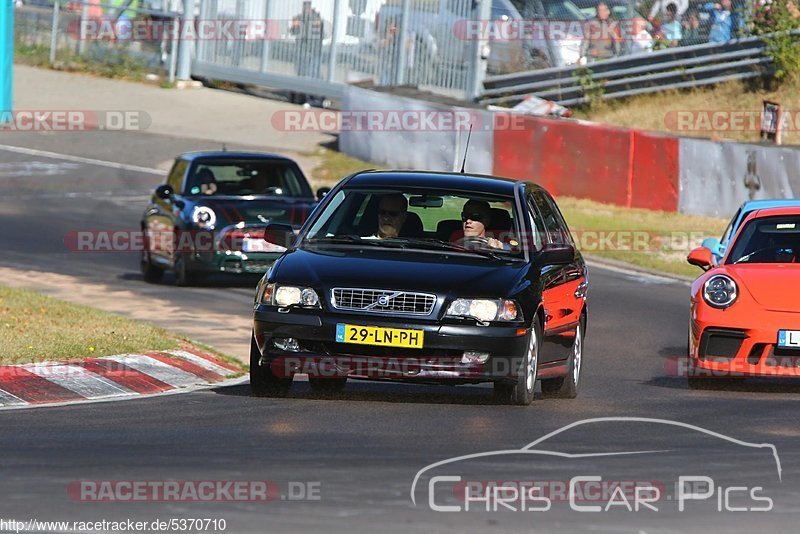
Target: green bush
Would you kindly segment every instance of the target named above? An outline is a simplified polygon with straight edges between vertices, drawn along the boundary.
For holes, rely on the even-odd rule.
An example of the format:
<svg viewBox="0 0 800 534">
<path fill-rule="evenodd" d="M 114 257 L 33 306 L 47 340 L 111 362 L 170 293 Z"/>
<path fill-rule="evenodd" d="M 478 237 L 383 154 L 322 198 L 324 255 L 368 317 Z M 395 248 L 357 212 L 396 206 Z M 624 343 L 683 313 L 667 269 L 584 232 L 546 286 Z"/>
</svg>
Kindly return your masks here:
<svg viewBox="0 0 800 534">
<path fill-rule="evenodd" d="M 762 36 L 767 46 L 768 54 L 772 57 L 775 68 L 775 78 L 780 81 L 789 80 L 795 81 L 800 79 L 800 35 L 794 35 L 790 32 L 800 27 L 800 10 L 792 0 L 760 0 L 754 7 L 751 22 L 753 33 Z"/>
</svg>

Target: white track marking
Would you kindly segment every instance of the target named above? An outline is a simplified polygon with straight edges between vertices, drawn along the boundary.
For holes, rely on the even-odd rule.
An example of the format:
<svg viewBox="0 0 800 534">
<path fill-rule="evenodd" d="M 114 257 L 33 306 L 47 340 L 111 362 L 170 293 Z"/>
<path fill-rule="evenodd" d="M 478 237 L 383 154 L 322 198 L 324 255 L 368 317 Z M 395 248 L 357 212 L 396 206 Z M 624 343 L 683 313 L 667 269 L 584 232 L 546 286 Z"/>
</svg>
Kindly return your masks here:
<svg viewBox="0 0 800 534">
<path fill-rule="evenodd" d="M 112 396 L 129 395 L 134 392 L 99 375 L 76 365 L 39 363 L 41 364 L 24 365 L 23 368 L 49 381 L 78 394 L 86 398 L 100 398 Z"/>
<path fill-rule="evenodd" d="M 218 374 L 223 377 L 234 373 L 234 371 L 227 369 L 199 356 L 190 353 L 186 351 L 176 350 L 165 351 L 175 356 L 182 358 L 203 368 L 214 373 Z"/>
<path fill-rule="evenodd" d="M 106 358 L 121 363 L 159 380 L 168 384 L 174 387 L 184 387 L 204 382 L 200 377 L 189 373 L 144 355 L 120 355 Z"/>
<path fill-rule="evenodd" d="M 40 157 L 44 157 L 93 165 L 106 167 L 115 169 L 159 175 L 166 175 L 168 171 L 159 169 L 127 164 L 108 161 L 65 154 L 9 145 L 0 144 L 0 150 Z"/>
</svg>

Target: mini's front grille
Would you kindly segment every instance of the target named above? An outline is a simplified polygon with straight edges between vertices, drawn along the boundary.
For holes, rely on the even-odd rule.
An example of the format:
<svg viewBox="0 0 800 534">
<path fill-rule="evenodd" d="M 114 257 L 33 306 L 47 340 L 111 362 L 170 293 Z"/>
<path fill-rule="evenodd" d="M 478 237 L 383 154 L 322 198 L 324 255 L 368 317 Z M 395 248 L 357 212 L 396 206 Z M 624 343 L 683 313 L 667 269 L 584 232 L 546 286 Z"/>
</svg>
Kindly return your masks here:
<svg viewBox="0 0 800 534">
<path fill-rule="evenodd" d="M 359 311 L 367 313 L 401 314 L 414 315 L 431 315 L 436 301 L 436 296 L 432 294 L 376 289 L 342 288 L 333 288 L 331 303 L 335 309 L 350 311 Z"/>
</svg>

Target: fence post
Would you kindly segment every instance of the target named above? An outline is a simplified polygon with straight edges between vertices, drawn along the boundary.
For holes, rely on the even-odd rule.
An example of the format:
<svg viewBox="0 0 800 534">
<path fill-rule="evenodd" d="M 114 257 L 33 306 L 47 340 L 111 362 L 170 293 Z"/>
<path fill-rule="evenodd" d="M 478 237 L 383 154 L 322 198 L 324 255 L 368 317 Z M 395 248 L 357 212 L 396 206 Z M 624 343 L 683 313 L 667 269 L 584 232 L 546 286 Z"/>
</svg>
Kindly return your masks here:
<svg viewBox="0 0 800 534">
<path fill-rule="evenodd" d="M 55 0 L 53 6 L 52 24 L 51 31 L 51 36 L 49 56 L 49 62 L 51 66 L 55 63 L 56 57 L 57 42 L 59 22 L 60 6 L 60 0 Z"/>
<path fill-rule="evenodd" d="M 190 80 L 191 68 L 193 42 L 185 38 L 186 31 L 180 32 L 179 55 L 179 61 L 177 75 L 178 80 Z M 181 24 L 188 25 L 194 25 L 195 13 L 196 0 L 184 0 L 183 20 Z"/>
<path fill-rule="evenodd" d="M 3 2 L 0 6 L 0 124 L 3 124 L 7 121 L 13 121 L 10 112 L 12 111 L 13 83 L 14 21 L 14 1 Z"/>
<path fill-rule="evenodd" d="M 486 58 L 484 58 L 484 47 L 489 45 L 487 41 L 482 34 L 479 38 L 473 39 L 470 43 L 469 68 L 465 93 L 465 97 L 471 101 L 477 100 L 482 91 L 482 86 L 486 71 Z M 484 22 L 490 20 L 491 14 L 491 0 L 476 0 L 473 4 L 474 8 L 470 16 L 482 22 L 480 27 L 484 28 Z"/>
<path fill-rule="evenodd" d="M 207 55 L 207 46 L 208 44 L 205 39 L 198 38 L 195 48 L 195 56 L 197 60 L 204 61 Z M 209 10 L 209 4 L 208 0 L 201 0 L 199 12 L 200 16 L 201 24 L 204 23 L 211 18 L 208 14 Z M 178 19 L 178 25 L 182 30 L 184 22 L 182 19 Z"/>
<path fill-rule="evenodd" d="M 273 37 L 271 33 L 271 29 L 273 26 L 271 19 L 271 0 L 265 0 L 265 9 L 264 13 L 266 32 L 262 45 L 260 68 L 261 73 L 267 72 L 269 64 L 270 54 L 270 41 Z"/>
<path fill-rule="evenodd" d="M 333 15 L 331 37 L 331 42 L 329 52 L 328 64 L 327 81 L 330 82 L 335 82 L 335 73 L 337 61 L 337 43 L 341 37 L 339 30 L 340 23 L 342 19 L 341 14 L 343 5 L 342 0 L 334 0 Z"/>
<path fill-rule="evenodd" d="M 172 26 L 172 34 L 170 42 L 170 54 L 169 77 L 169 82 L 174 83 L 176 78 L 176 74 L 178 54 L 178 43 L 181 33 L 181 19 L 177 16 L 171 19 L 174 23 Z"/>
<path fill-rule="evenodd" d="M 85 54 L 86 50 L 87 42 L 86 27 L 86 23 L 89 19 L 89 5 L 88 0 L 83 0 L 81 8 L 80 26 L 79 37 L 78 50 L 78 54 L 82 56 Z"/>
<path fill-rule="evenodd" d="M 410 0 L 402 0 L 401 9 L 401 17 L 399 30 L 399 34 L 395 37 L 397 44 L 394 51 L 394 57 L 389 60 L 396 62 L 395 63 L 394 78 L 393 85 L 401 85 L 405 83 L 405 79 L 407 62 L 407 55 L 406 50 L 410 24 L 411 3 Z"/>
</svg>

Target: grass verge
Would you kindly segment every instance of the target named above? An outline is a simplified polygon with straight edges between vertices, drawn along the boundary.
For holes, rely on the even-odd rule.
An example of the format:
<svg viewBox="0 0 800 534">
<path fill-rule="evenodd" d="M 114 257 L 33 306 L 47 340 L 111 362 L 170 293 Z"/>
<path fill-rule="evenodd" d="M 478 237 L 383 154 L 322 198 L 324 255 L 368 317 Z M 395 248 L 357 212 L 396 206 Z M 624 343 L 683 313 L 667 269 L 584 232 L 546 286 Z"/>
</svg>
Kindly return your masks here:
<svg viewBox="0 0 800 534">
<path fill-rule="evenodd" d="M 686 256 L 691 249 L 699 245 L 705 237 L 722 235 L 728 220 L 688 215 L 679 213 L 628 208 L 581 199 L 558 197 L 558 204 L 576 240 L 578 247 L 585 255 L 622 261 L 645 268 L 680 275 L 695 277 L 702 273 L 698 268 L 687 263 Z"/>
<path fill-rule="evenodd" d="M 146 323 L 131 320 L 85 306 L 68 303 L 28 290 L 0 286 L 0 364 L 14 364 L 43 361 L 78 359 L 127 353 L 139 353 L 143 351 L 177 349 L 182 345 L 179 339 L 162 329 Z"/>
<path fill-rule="evenodd" d="M 796 111 L 800 108 L 800 81 L 787 81 L 781 85 L 756 82 L 738 82 L 734 81 L 710 87 L 659 92 L 655 94 L 600 102 L 590 108 L 574 109 L 575 117 L 600 123 L 669 133 L 682 136 L 726 139 L 747 142 L 758 142 L 760 134 L 760 116 L 763 100 L 778 102 L 790 112 L 788 125 L 781 141 L 785 144 L 800 144 L 800 128 Z M 721 118 L 731 122 L 730 127 L 724 120 L 715 127 L 712 121 L 714 112 L 722 112 Z M 678 121 L 678 112 L 690 112 L 682 115 L 688 120 Z M 734 112 L 747 112 L 744 116 Z"/>
<path fill-rule="evenodd" d="M 326 148 L 321 148 L 316 151 L 310 152 L 299 152 L 303 156 L 317 158 L 319 162 L 311 171 L 311 179 L 314 183 L 315 187 L 331 187 L 350 174 L 367 169 L 373 169 L 378 168 L 377 165 L 354 158 L 340 152 Z"/>
</svg>

